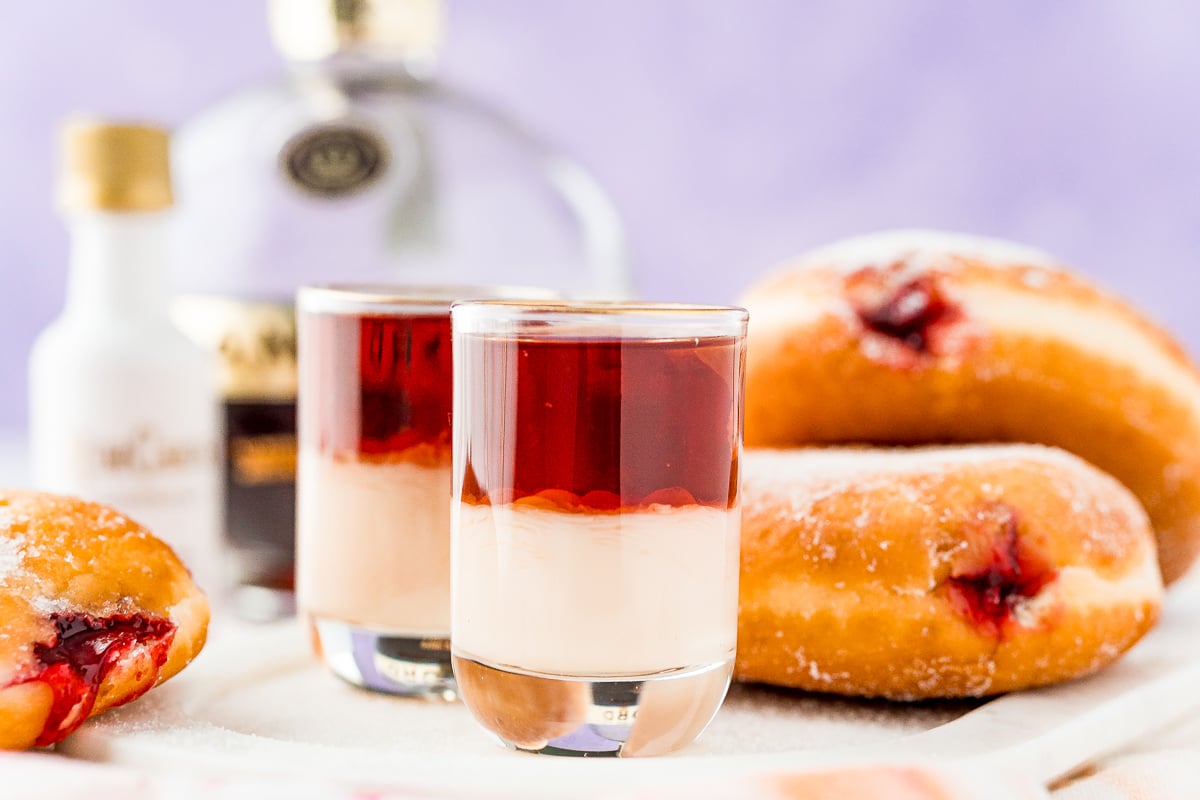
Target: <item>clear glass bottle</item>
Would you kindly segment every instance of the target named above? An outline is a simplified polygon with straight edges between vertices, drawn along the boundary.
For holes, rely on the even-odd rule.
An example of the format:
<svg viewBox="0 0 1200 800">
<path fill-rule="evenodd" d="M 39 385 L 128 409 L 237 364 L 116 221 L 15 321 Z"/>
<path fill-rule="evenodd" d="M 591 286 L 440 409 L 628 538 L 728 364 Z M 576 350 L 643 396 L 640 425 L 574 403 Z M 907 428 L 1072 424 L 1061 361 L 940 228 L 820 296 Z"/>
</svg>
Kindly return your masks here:
<svg viewBox="0 0 1200 800">
<path fill-rule="evenodd" d="M 221 500 L 218 467 L 220 440 L 215 365 L 211 356 L 185 337 L 170 321 L 165 248 L 167 212 L 171 204 L 167 136 L 164 130 L 148 126 L 80 121 L 65 127 L 60 202 L 70 226 L 71 250 L 64 312 L 36 339 L 29 361 L 29 427 L 31 472 L 35 487 L 106 503 L 143 524 L 172 547 L 215 601 L 225 583 L 220 568 Z"/>
<path fill-rule="evenodd" d="M 298 285 L 325 282 L 542 286 L 571 296 L 621 298 L 630 293 L 622 226 L 608 198 L 582 167 L 555 151 L 511 118 L 433 77 L 443 31 L 444 11 L 441 0 L 268 0 L 272 35 L 289 68 L 280 80 L 232 95 L 180 129 L 175 138 L 175 162 L 182 212 L 176 236 L 178 283 L 193 293 L 243 301 L 291 302 Z M 242 554 L 236 581 L 249 586 L 280 585 L 280 559 L 291 559 L 290 510 L 256 499 L 256 493 L 287 491 L 284 472 L 256 486 L 239 486 L 236 463 L 227 464 L 231 543 Z M 220 344 L 228 359 L 251 352 L 271 370 L 295 368 L 295 350 L 268 344 L 281 340 L 280 322 L 253 305 L 234 323 L 229 313 L 198 312 L 194 303 L 184 323 L 199 340 Z M 252 445 L 259 434 L 283 443 L 294 415 L 294 395 L 253 396 L 243 390 L 225 409 L 228 429 L 247 431 L 242 443 L 230 442 L 229 453 L 266 451 Z M 275 423 L 255 427 L 241 424 L 244 413 Z M 269 617 L 270 604 L 246 613 Z M 265 321 L 256 335 L 254 318 Z"/>
</svg>

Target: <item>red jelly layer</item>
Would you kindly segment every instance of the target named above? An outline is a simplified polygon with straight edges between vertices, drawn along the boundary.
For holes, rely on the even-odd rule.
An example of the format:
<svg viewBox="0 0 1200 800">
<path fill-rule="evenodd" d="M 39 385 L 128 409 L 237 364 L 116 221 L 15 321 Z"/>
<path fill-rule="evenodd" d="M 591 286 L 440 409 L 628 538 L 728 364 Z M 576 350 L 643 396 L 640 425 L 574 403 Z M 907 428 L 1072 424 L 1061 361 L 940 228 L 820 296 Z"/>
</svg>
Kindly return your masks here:
<svg viewBox="0 0 1200 800">
<path fill-rule="evenodd" d="M 945 296 L 934 277 L 927 273 L 910 274 L 906 271 L 903 264 L 896 264 L 885 270 L 870 268 L 857 272 L 848 279 L 849 298 L 855 312 L 866 329 L 894 340 L 913 351 L 922 353 L 931 352 L 931 341 L 938 328 L 957 321 L 962 317 L 961 313 Z"/>
<path fill-rule="evenodd" d="M 1057 577 L 1057 572 L 1040 557 L 1023 546 L 1019 537 L 1015 511 L 1004 505 L 1000 513 L 992 517 L 1000 522 L 990 546 L 982 550 L 981 562 L 959 572 L 947 581 L 952 604 L 969 620 L 985 633 L 996 638 L 1002 638 L 1005 627 L 1013 621 L 1016 608 L 1023 602 L 1035 596 Z"/>
<path fill-rule="evenodd" d="M 303 442 L 316 444 L 323 453 L 355 452 L 366 455 L 398 454 L 416 448 L 440 450 L 448 461 L 451 436 L 450 419 L 453 382 L 449 311 L 437 315 L 417 316 L 360 316 L 339 314 L 311 315 L 301 319 L 301 374 L 300 435 Z"/>
<path fill-rule="evenodd" d="M 742 347 L 733 336 L 651 342 L 599 339 L 506 341 L 484 336 L 463 336 L 461 370 L 470 387 L 461 398 L 464 456 L 461 496 L 465 502 L 502 504 L 536 496 L 567 510 L 614 511 L 660 503 L 679 506 L 696 503 L 725 508 L 737 500 Z"/>
<path fill-rule="evenodd" d="M 515 500 L 515 504 L 521 506 L 571 512 L 620 512 L 634 510 L 628 507 L 623 507 L 621 497 L 612 492 L 601 490 L 593 490 L 581 496 L 569 491 L 558 489 L 550 489 L 522 496 Z M 676 487 L 656 491 L 639 500 L 638 507 L 647 507 L 655 505 L 664 505 L 676 507 L 683 507 L 696 504 L 696 500 L 687 490 Z"/>
<path fill-rule="evenodd" d="M 98 619 L 83 614 L 65 614 L 52 616 L 57 633 L 55 642 L 34 644 L 34 654 L 41 666 L 41 671 L 28 680 L 46 683 L 54 693 L 51 710 L 44 728 L 35 745 L 41 747 L 60 741 L 86 720 L 93 709 L 99 688 L 113 667 L 137 650 L 148 655 L 155 671 L 155 677 L 143 683 L 143 691 L 155 684 L 158 672 L 166 662 L 176 627 L 170 620 L 133 615 L 120 615 Z M 141 696 L 139 692 L 123 700 L 127 702 Z"/>
</svg>

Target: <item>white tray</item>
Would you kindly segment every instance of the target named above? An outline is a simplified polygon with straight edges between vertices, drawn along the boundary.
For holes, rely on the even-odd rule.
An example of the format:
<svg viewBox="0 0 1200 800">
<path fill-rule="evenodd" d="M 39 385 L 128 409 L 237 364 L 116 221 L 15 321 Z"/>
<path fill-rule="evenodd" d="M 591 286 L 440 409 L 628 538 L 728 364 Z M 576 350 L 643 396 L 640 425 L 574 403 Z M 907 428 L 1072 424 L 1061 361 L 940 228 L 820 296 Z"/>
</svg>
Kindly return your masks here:
<svg viewBox="0 0 1200 800">
<path fill-rule="evenodd" d="M 863 763 L 970 760 L 986 768 L 1016 771 L 1045 782 L 1200 708 L 1200 592 L 1189 591 L 1172 596 L 1162 624 L 1117 665 L 1092 678 L 1042 690 L 1014 694 L 979 705 L 961 702 L 911 705 L 841 699 L 759 687 L 736 687 L 703 739 L 675 756 L 653 759 L 573 759 L 508 752 L 492 742 L 462 706 L 388 697 L 357 690 L 334 678 L 312 660 L 305 634 L 295 622 L 220 636 L 184 674 L 135 703 L 94 719 L 58 748 L 67 755 L 143 768 L 166 768 L 234 776 L 308 776 L 347 785 L 411 788 L 480 796 L 557 797 L 703 781 L 748 773 Z"/>
</svg>

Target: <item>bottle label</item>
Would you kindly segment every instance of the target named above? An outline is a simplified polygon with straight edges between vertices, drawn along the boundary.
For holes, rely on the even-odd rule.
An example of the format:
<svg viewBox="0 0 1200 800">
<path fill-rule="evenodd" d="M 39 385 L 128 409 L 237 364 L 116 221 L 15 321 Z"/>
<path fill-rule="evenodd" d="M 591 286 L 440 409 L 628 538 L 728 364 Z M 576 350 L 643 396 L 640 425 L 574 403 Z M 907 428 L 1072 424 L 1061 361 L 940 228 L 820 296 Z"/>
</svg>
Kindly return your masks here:
<svg viewBox="0 0 1200 800">
<path fill-rule="evenodd" d="M 172 440 L 152 425 L 145 425 L 135 429 L 121 439 L 105 441 L 81 441 L 79 447 L 79 464 L 94 476 L 110 473 L 130 473 L 143 475 L 208 467 L 217 464 L 218 448 L 211 443 L 199 440 Z"/>
<path fill-rule="evenodd" d="M 296 404 L 294 399 L 277 401 L 229 401 L 225 403 L 224 429 L 227 437 L 226 461 L 224 466 L 225 514 L 227 541 L 239 555 L 236 580 L 241 583 L 278 587 L 292 585 L 294 577 L 296 499 L 295 484 L 296 461 Z"/>
<path fill-rule="evenodd" d="M 43 466 L 43 472 L 51 477 L 39 482 L 61 492 L 108 504 L 142 524 L 172 547 L 205 591 L 218 591 L 222 581 L 219 558 L 221 524 L 219 471 L 220 444 L 207 430 L 184 431 L 167 421 L 149 420 L 106 436 L 62 430 L 62 444 L 74 445 L 55 449 L 59 456 Z"/>
<path fill-rule="evenodd" d="M 294 482 L 297 464 L 297 441 L 294 433 L 231 436 L 228 441 L 229 462 L 233 480 L 237 483 L 246 486 Z"/>
<path fill-rule="evenodd" d="M 329 124 L 311 127 L 294 136 L 283 148 L 280 158 L 282 169 L 292 183 L 307 192 L 322 197 L 340 197 L 360 191 L 375 182 L 385 171 L 388 161 L 388 147 L 381 137 L 365 127 L 340 124 Z"/>
</svg>

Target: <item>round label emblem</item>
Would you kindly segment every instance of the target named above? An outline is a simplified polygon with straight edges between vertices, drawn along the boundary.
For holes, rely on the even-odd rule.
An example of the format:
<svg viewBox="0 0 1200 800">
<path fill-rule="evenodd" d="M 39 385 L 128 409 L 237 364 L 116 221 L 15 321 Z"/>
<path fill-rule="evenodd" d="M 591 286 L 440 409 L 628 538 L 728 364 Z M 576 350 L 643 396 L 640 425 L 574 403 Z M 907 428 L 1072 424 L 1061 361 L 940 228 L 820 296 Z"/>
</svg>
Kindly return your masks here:
<svg viewBox="0 0 1200 800">
<path fill-rule="evenodd" d="M 295 137 L 283 148 L 282 161 L 285 172 L 294 183 L 308 192 L 325 197 L 334 197 L 353 193 L 370 185 L 382 174 L 387 165 L 387 144 L 378 136 L 365 128 L 340 125 L 327 125 L 306 130 Z"/>
</svg>

